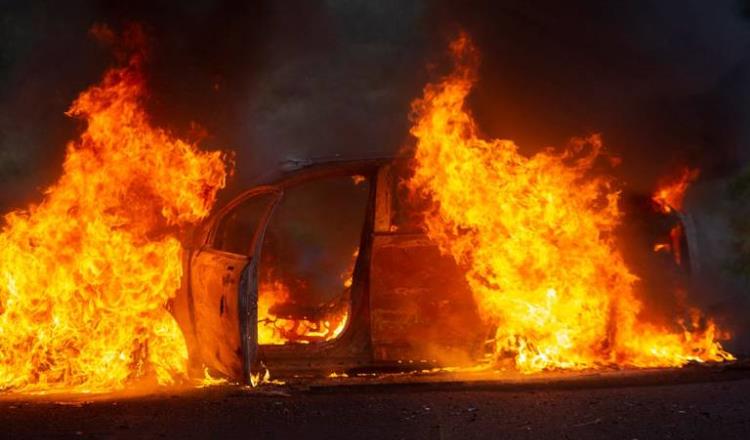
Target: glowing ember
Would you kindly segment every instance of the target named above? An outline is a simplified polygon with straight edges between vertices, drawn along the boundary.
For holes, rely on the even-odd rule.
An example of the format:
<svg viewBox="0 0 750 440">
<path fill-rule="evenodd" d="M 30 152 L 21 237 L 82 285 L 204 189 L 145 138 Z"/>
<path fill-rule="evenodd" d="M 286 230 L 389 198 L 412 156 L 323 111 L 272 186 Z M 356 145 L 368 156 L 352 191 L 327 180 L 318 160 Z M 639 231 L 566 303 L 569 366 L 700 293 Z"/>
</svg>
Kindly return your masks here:
<svg viewBox="0 0 750 440">
<path fill-rule="evenodd" d="M 652 197 L 652 199 L 663 213 L 668 213 L 674 210 L 681 210 L 685 193 L 690 183 L 697 179 L 700 173 L 698 169 L 694 169 L 684 168 L 675 180 L 667 182 L 658 188 Z"/>
<path fill-rule="evenodd" d="M 107 71 L 102 82 L 82 93 L 67 112 L 86 121 L 87 127 L 79 139 L 68 144 L 61 179 L 45 191 L 42 203 L 6 215 L 0 239 L 0 389 L 28 392 L 68 391 L 85 392 L 118 390 L 132 383 L 171 384 L 185 377 L 187 352 L 181 331 L 166 306 L 179 287 L 182 273 L 181 246 L 176 236 L 179 228 L 207 216 L 218 190 L 224 186 L 226 171 L 220 152 L 202 153 L 192 144 L 176 138 L 164 130 L 151 125 L 140 103 L 145 96 L 141 65 L 145 55 L 137 50 L 124 67 Z M 129 35 L 137 41 L 143 40 L 136 28 Z"/>
<path fill-rule="evenodd" d="M 622 215 L 618 209 L 619 194 L 611 188 L 611 181 L 591 174 L 602 145 L 599 136 L 574 140 L 569 148 L 559 153 L 547 150 L 530 157 L 521 155 L 513 141 L 480 139 L 476 124 L 463 106 L 475 80 L 478 56 L 467 36 L 462 35 L 450 45 L 456 66 L 452 74 L 425 88 L 423 97 L 413 103 L 413 135 L 417 139 L 413 175 L 407 185 L 433 202 L 424 219 L 429 237 L 466 269 L 466 276 L 483 318 L 496 327 L 494 356 L 498 366 L 508 364 L 526 373 L 553 368 L 587 368 L 605 365 L 654 366 L 678 366 L 690 361 L 719 361 L 732 358 L 717 341 L 718 334 L 713 322 L 694 318 L 689 325 L 661 328 L 640 320 L 641 302 L 635 297 L 634 286 L 638 278 L 630 272 L 615 244 L 614 233 Z"/>
</svg>

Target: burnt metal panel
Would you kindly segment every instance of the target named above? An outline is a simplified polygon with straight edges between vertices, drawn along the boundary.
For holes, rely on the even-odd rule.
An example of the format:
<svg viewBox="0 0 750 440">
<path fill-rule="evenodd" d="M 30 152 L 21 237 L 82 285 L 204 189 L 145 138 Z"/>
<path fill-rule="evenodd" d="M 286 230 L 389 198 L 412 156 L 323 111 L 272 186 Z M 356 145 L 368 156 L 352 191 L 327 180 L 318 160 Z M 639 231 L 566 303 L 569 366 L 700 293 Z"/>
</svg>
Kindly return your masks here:
<svg viewBox="0 0 750 440">
<path fill-rule="evenodd" d="M 191 285 L 194 292 L 193 299 L 194 305 L 197 346 L 193 352 L 197 353 L 204 365 L 229 377 L 240 378 L 244 374 L 241 353 L 239 320 L 240 316 L 238 295 L 241 275 L 249 261 L 248 257 L 208 249 L 200 252 L 192 259 Z"/>
<path fill-rule="evenodd" d="M 375 361 L 432 361 L 439 364 L 452 364 L 468 363 L 479 354 L 486 330 L 481 322 L 470 290 L 460 269 L 449 256 L 441 255 L 437 246 L 422 234 L 378 234 L 374 237 L 371 267 L 370 302 L 372 343 Z"/>
<path fill-rule="evenodd" d="M 258 317 L 258 268 L 261 257 L 262 244 L 269 221 L 283 193 L 277 193 L 277 197 L 267 209 L 256 231 L 254 231 L 251 247 L 250 261 L 243 271 L 238 288 L 239 327 L 243 372 L 242 379 L 244 383 L 249 384 L 253 373 L 257 366 L 258 344 L 258 331 L 257 327 Z"/>
</svg>

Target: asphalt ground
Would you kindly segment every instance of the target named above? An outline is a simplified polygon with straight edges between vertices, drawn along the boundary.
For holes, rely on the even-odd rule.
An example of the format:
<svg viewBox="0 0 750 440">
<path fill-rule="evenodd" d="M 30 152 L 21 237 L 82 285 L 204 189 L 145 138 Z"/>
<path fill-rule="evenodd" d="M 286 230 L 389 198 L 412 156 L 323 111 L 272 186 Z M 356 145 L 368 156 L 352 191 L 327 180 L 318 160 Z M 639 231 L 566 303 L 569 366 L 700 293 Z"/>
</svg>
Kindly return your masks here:
<svg viewBox="0 0 750 440">
<path fill-rule="evenodd" d="M 0 397 L 0 438 L 143 438 L 344 439 L 648 439 L 750 439 L 750 368 L 736 365 L 729 367 L 699 367 L 644 371 L 566 374 L 502 378 L 487 374 L 465 375 L 446 374 L 396 375 L 288 380 L 285 385 L 266 385 L 254 388 L 226 385 L 198 389 L 163 391 L 158 394 L 142 396 L 48 396 L 31 399 L 14 395 Z"/>
</svg>

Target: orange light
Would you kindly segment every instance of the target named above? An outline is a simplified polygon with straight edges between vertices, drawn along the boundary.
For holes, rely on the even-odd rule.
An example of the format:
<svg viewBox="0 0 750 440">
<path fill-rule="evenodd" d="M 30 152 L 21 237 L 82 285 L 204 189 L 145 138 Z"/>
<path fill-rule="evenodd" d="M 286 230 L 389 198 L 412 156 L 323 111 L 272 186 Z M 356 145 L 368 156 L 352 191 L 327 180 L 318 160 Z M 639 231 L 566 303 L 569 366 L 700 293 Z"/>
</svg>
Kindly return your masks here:
<svg viewBox="0 0 750 440">
<path fill-rule="evenodd" d="M 653 248 L 654 252 L 671 252 L 671 247 L 669 244 L 663 243 L 656 243 Z"/>
<path fill-rule="evenodd" d="M 365 177 L 361 175 L 353 175 L 352 178 L 354 184 L 357 185 L 358 185 L 366 181 L 366 177 Z"/>
<path fill-rule="evenodd" d="M 674 210 L 681 210 L 685 194 L 689 184 L 697 179 L 701 171 L 697 169 L 684 168 L 676 178 L 670 181 L 663 183 L 653 194 L 652 199 L 663 213 L 668 213 Z"/>
<path fill-rule="evenodd" d="M 261 345 L 282 345 L 290 343 L 308 343 L 329 341 L 337 338 L 345 329 L 349 319 L 349 312 L 348 296 L 345 305 L 329 311 L 323 319 L 309 319 L 304 317 L 294 318 L 282 318 L 273 312 L 273 307 L 290 302 L 291 294 L 288 285 L 271 270 L 267 270 L 259 283 L 258 314 L 258 340 Z M 341 274 L 344 289 L 349 290 L 352 285 L 354 266 L 360 250 L 356 249 L 352 255 L 352 259 L 349 269 Z"/>
</svg>

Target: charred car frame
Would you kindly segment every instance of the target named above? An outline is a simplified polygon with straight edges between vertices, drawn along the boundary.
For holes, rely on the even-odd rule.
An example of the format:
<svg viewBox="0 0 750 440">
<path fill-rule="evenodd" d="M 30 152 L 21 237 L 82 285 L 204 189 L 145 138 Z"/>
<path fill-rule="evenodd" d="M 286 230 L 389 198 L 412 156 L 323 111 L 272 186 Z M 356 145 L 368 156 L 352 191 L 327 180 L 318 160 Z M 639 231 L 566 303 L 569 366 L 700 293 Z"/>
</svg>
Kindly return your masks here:
<svg viewBox="0 0 750 440">
<path fill-rule="evenodd" d="M 492 329 L 483 324 L 461 270 L 451 257 L 443 255 L 410 218 L 404 200 L 400 176 L 406 161 L 390 157 L 369 159 L 287 162 L 279 174 L 242 193 L 198 227 L 186 247 L 182 287 L 172 305 L 172 310 L 186 337 L 192 371 L 198 373 L 205 368 L 245 383 L 261 363 L 278 375 L 374 369 L 419 369 L 448 364 L 471 364 L 483 355 L 485 342 Z M 348 315 L 343 331 L 333 339 L 319 342 L 266 345 L 259 343 L 258 332 L 259 277 L 268 229 L 288 193 L 326 179 L 347 179 L 355 184 L 364 181 L 364 211 L 357 239 L 358 252 L 352 268 L 350 286 L 347 291 Z M 222 226 L 239 211 L 249 206 L 253 207 L 241 227 L 240 239 L 229 246 L 222 234 Z M 649 240 L 683 221 L 676 215 L 656 214 L 651 210 Z M 664 264 L 680 276 L 689 273 L 689 264 L 676 265 L 668 258 Z M 645 204 L 643 196 L 634 203 Z M 689 243 L 685 242 L 685 259 Z M 642 214 L 650 209 L 635 210 Z M 339 212 L 328 212 L 334 218 Z"/>
</svg>

